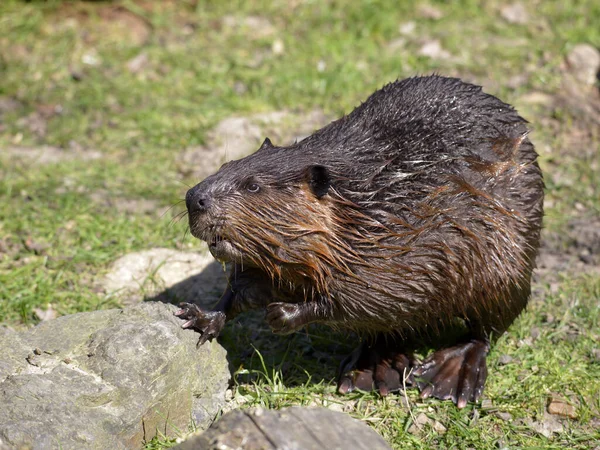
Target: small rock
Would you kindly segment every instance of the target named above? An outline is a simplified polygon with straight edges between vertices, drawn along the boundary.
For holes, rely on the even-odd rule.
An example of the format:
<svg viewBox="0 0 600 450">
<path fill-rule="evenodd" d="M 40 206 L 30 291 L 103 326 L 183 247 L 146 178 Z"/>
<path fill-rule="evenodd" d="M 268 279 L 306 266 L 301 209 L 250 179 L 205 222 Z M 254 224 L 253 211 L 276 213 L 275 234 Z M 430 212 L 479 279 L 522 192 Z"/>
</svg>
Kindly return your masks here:
<svg viewBox="0 0 600 450">
<path fill-rule="evenodd" d="M 583 84 L 593 86 L 597 81 L 600 70 L 600 52 L 595 48 L 588 44 L 578 44 L 566 55 L 566 62 L 569 70 L 574 77 Z"/>
<path fill-rule="evenodd" d="M 557 420 L 555 416 L 548 414 L 544 414 L 543 420 L 539 421 L 535 421 L 530 418 L 525 419 L 525 424 L 529 426 L 534 430 L 545 437 L 549 438 L 555 433 L 562 433 L 564 429 L 562 424 Z"/>
<path fill-rule="evenodd" d="M 527 104 L 545 106 L 551 106 L 554 102 L 554 98 L 550 95 L 538 91 L 534 91 L 524 95 L 519 98 L 519 101 Z"/>
<path fill-rule="evenodd" d="M 433 424 L 433 429 L 437 432 L 442 434 L 446 432 L 447 430 L 447 428 L 440 422 L 436 420 Z"/>
<path fill-rule="evenodd" d="M 149 59 L 147 53 L 143 52 L 128 61 L 126 65 L 128 70 L 134 74 L 138 73 L 144 69 L 148 65 Z"/>
<path fill-rule="evenodd" d="M 56 312 L 53 308 L 51 304 L 48 304 L 47 308 L 44 310 L 40 308 L 34 308 L 33 311 L 37 318 L 41 321 L 46 321 L 54 319 L 58 316 Z"/>
<path fill-rule="evenodd" d="M 592 348 L 591 355 L 592 357 L 596 363 L 600 363 L 600 349 L 596 348 L 594 348 L 593 350 Z"/>
<path fill-rule="evenodd" d="M 178 170 L 185 175 L 193 174 L 195 178 L 202 179 L 214 172 L 226 161 L 241 158 L 257 150 L 266 136 L 270 137 L 275 145 L 288 145 L 296 140 L 300 140 L 328 122 L 328 118 L 319 109 L 302 114 L 294 114 L 287 111 L 276 111 L 253 115 L 249 117 L 230 117 L 223 120 L 208 134 L 208 142 L 205 146 L 188 148 L 177 157 Z"/>
<path fill-rule="evenodd" d="M 509 355 L 503 354 L 498 359 L 498 363 L 501 365 L 506 365 L 511 363 L 512 362 L 514 358 L 513 357 Z"/>
<path fill-rule="evenodd" d="M 481 405 L 481 409 L 485 411 L 490 411 L 494 409 L 494 407 L 492 401 L 489 399 L 483 399 Z"/>
<path fill-rule="evenodd" d="M 433 428 L 435 425 L 435 421 L 427 416 L 425 413 L 419 413 L 416 417 L 412 425 L 409 427 L 408 431 L 413 434 L 417 434 L 422 431 L 425 426 L 427 425 Z"/>
<path fill-rule="evenodd" d="M 416 417 L 415 422 L 415 423 L 421 426 L 427 424 L 434 422 L 424 413 L 421 413 Z"/>
<path fill-rule="evenodd" d="M 23 243 L 25 248 L 29 251 L 34 253 L 37 255 L 41 255 L 45 254 L 45 251 L 49 248 L 49 244 L 37 241 L 35 241 L 30 237 L 29 237 L 25 239 Z"/>
<path fill-rule="evenodd" d="M 526 84 L 529 78 L 527 74 L 519 74 L 512 76 L 508 79 L 506 84 L 509 88 L 514 89 L 516 89 Z"/>
<path fill-rule="evenodd" d="M 521 348 L 527 346 L 527 347 L 531 347 L 533 343 L 531 337 L 526 337 L 526 338 L 519 340 L 517 343 L 518 348 Z"/>
<path fill-rule="evenodd" d="M 533 340 L 537 339 L 539 337 L 540 333 L 540 332 L 539 328 L 535 327 L 532 327 L 530 331 L 530 335 Z"/>
<path fill-rule="evenodd" d="M 514 24 L 525 24 L 529 21 L 529 17 L 526 9 L 522 3 L 515 3 L 503 6 L 500 12 L 502 17 L 509 23 Z"/>
<path fill-rule="evenodd" d="M 511 414 L 507 412 L 497 412 L 496 415 L 502 420 L 506 422 L 508 422 L 512 420 L 513 418 Z"/>
<path fill-rule="evenodd" d="M 399 37 L 399 38 L 394 39 L 389 42 L 386 47 L 386 49 L 392 53 L 404 48 L 406 45 L 407 40 L 403 37 Z"/>
<path fill-rule="evenodd" d="M 281 55 L 285 52 L 285 47 L 283 41 L 280 39 L 275 39 L 277 40 L 273 41 L 271 49 L 272 49 L 273 54 L 277 55 Z"/>
<path fill-rule="evenodd" d="M 577 412 L 575 407 L 567 402 L 568 401 L 557 396 L 554 395 L 549 398 L 547 408 L 548 413 L 552 415 L 556 415 L 564 417 L 568 417 L 572 419 L 577 419 Z"/>
<path fill-rule="evenodd" d="M 418 8 L 418 15 L 426 19 L 437 20 L 442 19 L 443 15 L 442 11 L 435 7 L 431 5 L 427 4 L 421 4 Z"/>
<path fill-rule="evenodd" d="M 236 94 L 241 95 L 245 94 L 246 93 L 248 89 L 246 85 L 242 82 L 240 81 L 236 81 L 234 84 L 233 89 Z"/>
<path fill-rule="evenodd" d="M 82 55 L 81 59 L 82 63 L 88 65 L 92 66 L 96 66 L 100 64 L 101 60 L 96 51 L 92 50 Z"/>
<path fill-rule="evenodd" d="M 450 53 L 443 49 L 439 40 L 432 40 L 427 42 L 422 45 L 418 52 L 420 55 L 428 57 L 434 59 L 448 59 L 451 57 Z"/>
<path fill-rule="evenodd" d="M 399 26 L 398 31 L 401 34 L 407 36 L 413 35 L 416 29 L 416 24 L 414 21 L 410 21 L 404 23 Z"/>
<path fill-rule="evenodd" d="M 15 146 L 13 147 L 4 148 L 1 150 L 13 158 L 26 160 L 31 163 L 39 165 L 44 165 L 58 163 L 64 161 L 70 161 L 74 159 L 85 160 L 96 160 L 103 156 L 101 152 L 91 150 L 77 151 L 73 151 L 56 147 L 49 146 L 31 147 L 23 147 Z"/>
</svg>

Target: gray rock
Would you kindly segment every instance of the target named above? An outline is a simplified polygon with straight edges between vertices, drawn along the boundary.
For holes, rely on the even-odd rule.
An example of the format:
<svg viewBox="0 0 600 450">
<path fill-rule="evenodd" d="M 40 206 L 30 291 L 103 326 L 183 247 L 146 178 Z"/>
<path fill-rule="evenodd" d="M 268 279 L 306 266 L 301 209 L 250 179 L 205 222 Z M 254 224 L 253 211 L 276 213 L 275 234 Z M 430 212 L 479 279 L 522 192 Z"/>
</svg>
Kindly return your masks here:
<svg viewBox="0 0 600 450">
<path fill-rule="evenodd" d="M 597 82 L 600 71 L 600 52 L 595 48 L 588 44 L 578 44 L 572 48 L 566 57 L 567 65 L 571 74 L 579 81 L 585 85 L 593 86 Z"/>
<path fill-rule="evenodd" d="M 128 254 L 120 258 L 112 264 L 110 270 L 99 283 L 100 287 L 109 295 L 119 297 L 124 304 L 130 305 L 139 302 L 145 297 L 152 297 L 163 291 L 168 290 L 159 298 L 180 301 L 196 302 L 204 306 L 212 306 L 216 301 L 225 288 L 227 277 L 221 265 L 216 263 L 203 244 L 204 251 L 200 253 L 183 252 L 170 249 L 159 248 Z"/>
<path fill-rule="evenodd" d="M 288 145 L 296 140 L 300 140 L 327 123 L 329 119 L 320 111 L 316 110 L 303 114 L 297 114 L 287 111 L 277 111 L 244 117 L 230 117 L 223 120 L 208 134 L 208 143 L 204 146 L 188 148 L 177 157 L 178 170 L 185 175 L 193 175 L 200 180 L 213 173 L 225 162 L 243 157 L 258 149 L 265 137 L 269 136 L 275 145 Z"/>
<path fill-rule="evenodd" d="M 174 316 L 175 306 L 155 302 L 141 304 L 125 309 L 76 314 L 45 322 L 21 334 L 4 328 L 0 331 L 0 443 L 10 446 L 26 446 L 33 449 L 107 449 L 140 448 L 144 440 L 150 440 L 158 430 L 167 435 L 176 435 L 189 426 L 191 416 L 200 429 L 205 429 L 223 405 L 230 375 L 224 349 L 215 341 L 196 349 L 197 333 L 181 329 L 181 321 Z"/>
<path fill-rule="evenodd" d="M 529 21 L 529 17 L 527 11 L 522 3 L 517 2 L 503 6 L 500 12 L 501 16 L 509 23 L 514 24 L 525 24 Z"/>
<path fill-rule="evenodd" d="M 134 74 L 136 74 L 144 70 L 148 66 L 149 60 L 148 54 L 146 52 L 142 52 L 130 60 L 126 64 L 128 71 Z"/>
<path fill-rule="evenodd" d="M 292 407 L 270 412 L 259 408 L 244 411 L 238 410 L 228 413 L 201 435 L 190 439 L 175 447 L 178 450 L 207 450 L 228 449 L 261 450 L 277 449 L 296 450 L 344 450 L 348 449 L 359 450 L 387 450 L 391 448 L 373 429 L 346 414 L 322 408 L 311 408 Z"/>
<path fill-rule="evenodd" d="M 418 54 L 424 56 L 428 57 L 432 59 L 440 60 L 449 59 L 452 55 L 442 47 L 439 40 L 431 40 L 423 43 L 422 47 L 418 50 Z"/>
</svg>

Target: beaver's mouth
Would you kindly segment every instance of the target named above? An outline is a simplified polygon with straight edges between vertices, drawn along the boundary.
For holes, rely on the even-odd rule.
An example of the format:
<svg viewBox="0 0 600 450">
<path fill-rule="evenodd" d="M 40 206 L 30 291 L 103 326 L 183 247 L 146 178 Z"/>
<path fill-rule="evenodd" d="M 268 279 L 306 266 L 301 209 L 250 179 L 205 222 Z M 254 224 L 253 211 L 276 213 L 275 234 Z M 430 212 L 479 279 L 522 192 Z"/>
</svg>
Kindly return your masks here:
<svg viewBox="0 0 600 450">
<path fill-rule="evenodd" d="M 227 240 L 222 236 L 220 235 L 213 235 L 207 242 L 209 246 L 209 248 L 217 248 L 222 242 Z"/>
<path fill-rule="evenodd" d="M 207 243 L 210 252 L 214 258 L 222 262 L 228 262 L 236 259 L 240 259 L 242 255 L 240 253 L 233 244 L 232 240 L 224 233 L 220 223 L 204 223 L 196 218 L 190 216 L 190 231 L 193 236 Z"/>
<path fill-rule="evenodd" d="M 224 262 L 228 262 L 234 259 L 238 253 L 235 248 L 232 244 L 230 240 L 223 235 L 219 234 L 213 234 L 205 240 L 207 242 L 209 250 L 213 257 L 218 260 Z"/>
</svg>

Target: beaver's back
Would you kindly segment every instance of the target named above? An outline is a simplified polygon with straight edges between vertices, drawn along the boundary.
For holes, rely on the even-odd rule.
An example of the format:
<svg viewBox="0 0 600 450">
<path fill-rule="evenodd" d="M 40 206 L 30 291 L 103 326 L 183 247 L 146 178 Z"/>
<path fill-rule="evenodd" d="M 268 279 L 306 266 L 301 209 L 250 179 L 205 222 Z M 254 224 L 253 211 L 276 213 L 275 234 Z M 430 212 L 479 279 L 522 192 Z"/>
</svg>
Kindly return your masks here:
<svg viewBox="0 0 600 450">
<path fill-rule="evenodd" d="M 527 138 L 526 122 L 508 105 L 477 87 L 454 79 L 433 76 L 405 80 L 385 86 L 349 115 L 329 125 L 297 145 L 294 150 L 331 170 L 335 192 L 338 199 L 339 231 L 367 264 L 353 264 L 354 276 L 341 275 L 335 283 L 335 298 L 347 312 L 345 325 L 372 331 L 387 331 L 391 329 L 436 327 L 434 322 L 459 317 L 477 323 L 488 332 L 492 330 L 503 331 L 523 308 L 529 295 L 530 278 L 538 245 L 542 216 L 543 183 L 533 146 Z M 348 203 L 358 206 L 348 220 Z M 357 221 L 357 215 L 368 217 Z"/>
</svg>

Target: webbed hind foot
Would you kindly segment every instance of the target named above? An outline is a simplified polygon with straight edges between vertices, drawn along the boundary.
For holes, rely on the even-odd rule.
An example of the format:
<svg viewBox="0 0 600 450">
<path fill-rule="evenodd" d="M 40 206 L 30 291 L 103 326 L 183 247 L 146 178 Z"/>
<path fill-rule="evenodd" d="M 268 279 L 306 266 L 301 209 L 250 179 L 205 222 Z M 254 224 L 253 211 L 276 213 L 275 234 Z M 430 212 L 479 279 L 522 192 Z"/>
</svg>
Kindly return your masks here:
<svg viewBox="0 0 600 450">
<path fill-rule="evenodd" d="M 482 394 L 487 376 L 486 357 L 489 351 L 489 344 L 482 340 L 471 340 L 471 341 L 455 346 L 439 350 L 430 355 L 414 372 L 414 377 L 421 392 L 421 398 L 433 397 L 444 400 L 451 399 L 460 408 L 466 407 L 467 402 L 477 402 Z"/>
<path fill-rule="evenodd" d="M 365 391 L 377 390 L 383 397 L 391 392 L 398 391 L 407 386 L 413 386 L 411 370 L 414 365 L 414 361 L 411 354 L 405 354 L 404 352 L 395 350 L 393 345 L 379 342 L 371 346 L 365 342 L 343 361 L 340 366 L 338 382 L 338 393 L 346 394 L 357 389 Z"/>
</svg>

